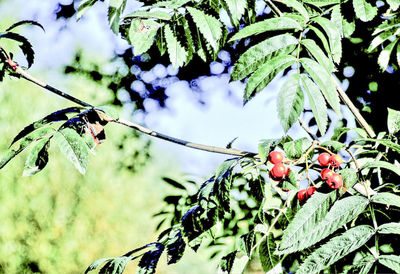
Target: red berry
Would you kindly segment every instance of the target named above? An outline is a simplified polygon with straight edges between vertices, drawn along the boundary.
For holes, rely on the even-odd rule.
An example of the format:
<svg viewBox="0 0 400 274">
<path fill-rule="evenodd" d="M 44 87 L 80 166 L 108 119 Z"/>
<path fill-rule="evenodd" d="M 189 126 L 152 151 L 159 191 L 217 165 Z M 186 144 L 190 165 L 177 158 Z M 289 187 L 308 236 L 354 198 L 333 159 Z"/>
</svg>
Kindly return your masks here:
<svg viewBox="0 0 400 274">
<path fill-rule="evenodd" d="M 316 190 L 316 187 L 314 186 L 310 186 L 312 187 L 307 188 L 306 192 L 307 196 L 311 196 Z"/>
<path fill-rule="evenodd" d="M 305 189 L 301 189 L 303 190 L 299 190 L 297 194 L 297 197 L 300 202 L 306 198 L 307 192 L 306 192 L 307 190 Z"/>
<path fill-rule="evenodd" d="M 277 164 L 282 162 L 284 158 L 281 152 L 277 151 L 272 151 L 268 156 L 268 160 L 273 164 Z"/>
<path fill-rule="evenodd" d="M 327 183 L 331 188 L 336 189 L 340 188 L 343 184 L 343 181 L 342 176 L 336 173 L 335 173 L 327 179 Z"/>
<path fill-rule="evenodd" d="M 321 172 L 321 176 L 322 180 L 326 180 L 334 174 L 334 172 L 328 168 L 324 168 Z"/>
<path fill-rule="evenodd" d="M 273 168 L 272 168 L 270 173 L 271 177 L 276 178 L 282 178 L 286 175 L 287 169 L 285 165 L 281 163 L 277 163 L 279 164 L 275 164 Z"/>
<path fill-rule="evenodd" d="M 330 154 L 326 152 L 321 153 L 318 157 L 318 161 L 321 166 L 328 166 L 329 164 Z"/>
<path fill-rule="evenodd" d="M 287 192 L 291 191 L 289 190 L 291 189 L 282 189 L 282 191 Z"/>
<path fill-rule="evenodd" d="M 340 155 L 336 154 L 335 154 L 331 156 L 330 156 L 329 160 L 329 164 L 334 167 L 339 167 L 341 165 L 342 161 L 342 159 Z"/>
</svg>

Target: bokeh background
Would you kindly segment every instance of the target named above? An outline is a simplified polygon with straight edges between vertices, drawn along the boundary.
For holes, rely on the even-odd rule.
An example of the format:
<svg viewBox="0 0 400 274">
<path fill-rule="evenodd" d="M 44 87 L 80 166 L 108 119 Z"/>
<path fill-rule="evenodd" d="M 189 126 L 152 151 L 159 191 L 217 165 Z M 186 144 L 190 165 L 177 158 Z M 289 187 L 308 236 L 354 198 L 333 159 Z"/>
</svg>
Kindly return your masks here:
<svg viewBox="0 0 400 274">
<path fill-rule="evenodd" d="M 144 136 L 116 124 L 106 127 L 107 140 L 91 156 L 87 174 L 82 176 L 61 155 L 55 146 L 50 151 L 50 163 L 43 171 L 32 177 L 21 177 L 27 153 L 21 154 L 0 171 L 0 273 L 82 273 L 89 264 L 98 258 L 119 256 L 135 248 L 156 240 L 158 233 L 154 230 L 160 220 L 151 216 L 162 208 L 165 194 L 174 194 L 175 189 L 163 181 L 162 177 L 203 182 L 227 156 L 198 151 Z M 223 147 L 236 137 L 233 147 L 256 152 L 259 139 L 281 137 L 283 132 L 276 116 L 276 98 L 280 85 L 279 77 L 270 84 L 267 89 L 244 107 L 242 103 L 243 83 L 238 82 L 228 83 L 232 57 L 230 51 L 222 51 L 215 62 L 201 66 L 198 71 L 190 68 L 186 71 L 175 70 L 161 58 L 159 64 L 153 56 L 134 57 L 128 44 L 108 29 L 106 4 L 98 2 L 78 23 L 73 14 L 80 1 L 64 0 L 0 0 L 0 31 L 20 20 L 36 20 L 44 26 L 45 32 L 35 27 L 20 27 L 18 31 L 30 40 L 36 53 L 36 60 L 30 72 L 42 80 L 96 106 L 111 102 L 118 105 L 122 116 L 165 134 L 195 142 Z M 0 85 L 0 155 L 4 154 L 13 138 L 24 126 L 52 112 L 72 104 L 23 80 L 7 77 Z M 165 255 L 161 258 L 158 273 L 214 273 L 219 259 L 208 261 L 211 251 L 200 249 L 197 254 L 188 250 L 178 265 L 166 266 Z M 263 1 L 256 1 L 258 15 L 271 12 Z M 288 133 L 296 138 L 306 135 L 298 126 Z M 18 53 L 16 46 L 1 39 L 1 46 Z M 130 263 L 126 273 L 134 272 L 135 263 Z M 19 54 L 14 57 L 24 66 L 23 56 Z M 132 0 L 129 9 L 135 9 L 139 4 Z"/>
</svg>

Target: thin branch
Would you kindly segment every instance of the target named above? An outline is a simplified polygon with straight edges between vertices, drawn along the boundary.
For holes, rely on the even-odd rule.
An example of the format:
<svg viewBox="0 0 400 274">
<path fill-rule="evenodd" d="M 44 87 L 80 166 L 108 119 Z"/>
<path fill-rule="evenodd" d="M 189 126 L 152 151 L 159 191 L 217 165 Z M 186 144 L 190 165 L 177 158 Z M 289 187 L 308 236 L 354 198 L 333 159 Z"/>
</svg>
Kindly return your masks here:
<svg viewBox="0 0 400 274">
<path fill-rule="evenodd" d="M 332 74 L 332 79 L 335 84 L 337 90 L 341 99 L 342 99 L 343 103 L 347 105 L 353 114 L 360 125 L 365 129 L 367 133 L 371 138 L 375 138 L 376 136 L 375 132 L 372 129 L 364 118 L 360 113 L 358 110 L 344 91 L 339 84 Z"/>
<path fill-rule="evenodd" d="M 257 158 L 259 156 L 255 153 L 229 148 L 225 148 L 206 145 L 195 143 L 188 141 L 176 138 L 157 132 L 133 122 L 122 119 L 117 119 L 116 123 L 129 127 L 141 132 L 150 136 L 168 141 L 177 144 L 185 146 L 191 148 L 209 152 L 229 155 L 236 156 L 245 156 Z M 41 81 L 29 74 L 15 63 L 8 59 L 8 63 L 15 73 L 19 75 L 23 78 L 41 87 L 66 99 L 70 101 L 78 104 L 85 107 L 95 107 L 90 104 L 68 94 Z"/>
</svg>

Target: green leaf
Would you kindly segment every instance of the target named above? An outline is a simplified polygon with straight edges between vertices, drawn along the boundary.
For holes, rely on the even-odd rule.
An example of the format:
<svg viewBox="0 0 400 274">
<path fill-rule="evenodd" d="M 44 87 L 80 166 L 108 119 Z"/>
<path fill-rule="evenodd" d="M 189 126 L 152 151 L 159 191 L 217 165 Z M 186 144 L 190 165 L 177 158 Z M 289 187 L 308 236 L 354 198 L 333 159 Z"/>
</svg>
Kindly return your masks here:
<svg viewBox="0 0 400 274">
<path fill-rule="evenodd" d="M 312 20 L 314 21 L 320 25 L 327 35 L 331 52 L 333 59 L 336 63 L 340 63 L 341 58 L 342 54 L 341 35 L 340 29 L 338 29 L 336 25 L 331 21 L 323 17 L 317 17 Z"/>
<path fill-rule="evenodd" d="M 357 170 L 356 170 L 352 168 L 343 168 L 345 169 L 341 169 L 339 173 L 342 177 L 344 182 L 344 184 L 346 187 L 347 188 L 351 188 L 358 180 Z"/>
<path fill-rule="evenodd" d="M 281 254 L 296 250 L 296 245 L 299 239 L 303 238 L 316 228 L 319 224 L 325 217 L 331 204 L 332 200 L 334 194 L 327 194 L 316 192 L 311 197 L 299 211 L 298 211 L 293 219 L 285 230 L 277 253 Z"/>
<path fill-rule="evenodd" d="M 246 85 L 244 96 L 244 103 L 246 103 L 254 96 L 256 92 L 258 92 L 267 86 L 274 78 L 278 73 L 290 66 L 296 61 L 295 57 L 288 55 L 280 55 L 269 60 L 255 71 L 249 78 Z"/>
<path fill-rule="evenodd" d="M 320 64 L 325 68 L 327 72 L 333 72 L 334 70 L 334 65 L 332 61 L 328 58 L 320 47 L 316 44 L 314 40 L 308 39 L 303 39 L 301 42 L 315 59 Z"/>
<path fill-rule="evenodd" d="M 389 133 L 394 134 L 400 131 L 400 111 L 389 108 L 388 109 L 388 114 L 387 125 Z M 400 151 L 399 152 L 400 154 Z"/>
<path fill-rule="evenodd" d="M 391 10 L 392 9 L 394 11 L 395 11 L 399 8 L 400 4 L 400 1 L 398 0 L 386 0 L 386 1 L 389 5 Z"/>
<path fill-rule="evenodd" d="M 238 25 L 240 20 L 244 14 L 246 10 L 247 6 L 247 1 L 245 0 L 225 0 L 223 1 L 227 4 L 228 10 L 228 11 L 231 15 L 233 22 L 234 25 Z"/>
<path fill-rule="evenodd" d="M 378 257 L 378 262 L 387 267 L 391 269 L 397 273 L 400 273 L 400 256 L 394 255 L 382 255 Z"/>
<path fill-rule="evenodd" d="M 312 253 L 306 259 L 300 266 L 296 273 L 300 274 L 303 273 L 307 274 L 310 273 L 317 273 L 333 264 L 350 253 L 364 245 L 375 233 L 374 229 L 367 225 L 360 225 L 355 227 L 351 228 L 339 236 L 333 238 L 328 242 L 317 249 Z"/>
<path fill-rule="evenodd" d="M 203 35 L 205 39 L 217 53 L 219 46 L 219 41 L 222 37 L 222 24 L 219 20 L 212 16 L 205 13 L 201 10 L 191 7 L 187 7 L 187 11 L 188 10 L 201 34 Z"/>
<path fill-rule="evenodd" d="M 302 26 L 295 20 L 282 16 L 284 17 L 266 19 L 262 21 L 251 24 L 245 27 L 235 34 L 229 41 L 229 42 L 255 35 L 268 31 L 286 30 L 291 29 L 302 30 Z"/>
<path fill-rule="evenodd" d="M 108 19 L 111 30 L 116 34 L 118 34 L 119 33 L 119 29 L 120 17 L 122 13 L 125 8 L 127 0 L 110 0 L 110 2 L 108 12 Z"/>
<path fill-rule="evenodd" d="M 285 153 L 288 158 L 293 160 L 294 159 L 300 158 L 307 150 L 312 144 L 311 140 L 305 137 L 304 137 L 300 139 L 287 142 L 284 143 L 283 146 Z"/>
<path fill-rule="evenodd" d="M 400 234 L 400 223 L 396 223 L 392 222 L 393 223 L 388 223 L 380 225 L 377 230 L 378 233 L 383 234 Z"/>
<path fill-rule="evenodd" d="M 23 174 L 23 176 L 31 176 L 39 172 L 47 165 L 48 159 L 48 150 L 50 142 L 50 136 L 49 138 L 45 138 L 38 141 L 32 148 L 29 154 L 25 163 Z"/>
<path fill-rule="evenodd" d="M 29 134 L 20 140 L 19 147 L 16 149 L 10 149 L 5 156 L 1 158 L 0 165 L 0 169 L 2 169 L 6 164 L 20 153 L 23 151 L 32 143 L 43 138 L 50 137 L 51 134 L 55 131 L 53 128 L 49 127 L 45 127 L 37 130 Z"/>
<path fill-rule="evenodd" d="M 65 128 L 58 131 L 54 136 L 54 140 L 58 145 L 60 150 L 69 161 L 71 161 L 81 174 L 85 174 L 88 163 L 88 148 L 85 142 L 81 136 L 74 130 L 70 128 Z"/>
<path fill-rule="evenodd" d="M 299 74 L 293 74 L 286 80 L 281 89 L 278 96 L 278 115 L 280 119 L 281 124 L 285 132 L 289 130 L 297 120 L 303 110 L 304 106 L 304 97 L 303 92 L 300 85 L 300 78 Z"/>
<path fill-rule="evenodd" d="M 369 52 L 371 52 L 377 47 L 386 41 L 396 36 L 400 33 L 400 29 L 399 28 L 395 28 L 397 29 L 390 30 L 383 32 L 378 35 L 372 40 L 370 45 L 368 49 L 366 50 Z"/>
<path fill-rule="evenodd" d="M 308 28 L 314 32 L 317 36 L 321 42 L 325 50 L 329 57 L 329 58 L 333 59 L 331 55 L 332 55 L 331 52 L 330 48 L 329 43 L 322 31 L 321 31 L 317 28 L 311 25 L 309 25 Z"/>
<path fill-rule="evenodd" d="M 310 80 L 308 76 L 304 74 L 300 74 L 300 78 L 303 88 L 307 94 L 309 103 L 315 119 L 317 123 L 318 128 L 322 135 L 324 135 L 326 131 L 328 122 L 328 117 L 326 103 L 324 98 L 319 87 L 311 80 Z"/>
<path fill-rule="evenodd" d="M 369 141 L 378 143 L 383 145 L 387 147 L 400 154 L 400 145 L 396 143 L 394 143 L 387 139 L 378 139 L 364 138 L 357 141 Z"/>
<path fill-rule="evenodd" d="M 261 161 L 264 162 L 266 161 L 269 154 L 271 150 L 272 149 L 274 148 L 280 143 L 281 139 L 264 139 L 262 140 L 261 140 L 258 146 L 258 153 Z"/>
<path fill-rule="evenodd" d="M 129 34 L 128 35 L 130 44 L 133 46 L 134 54 L 137 56 L 142 54 L 145 52 L 153 45 L 155 36 L 156 36 L 158 29 L 163 25 L 149 19 L 134 19 L 131 23 L 129 30 Z"/>
<path fill-rule="evenodd" d="M 391 171 L 395 173 L 399 176 L 400 176 L 400 168 L 397 166 L 393 164 L 383 161 L 371 161 L 373 162 L 369 162 L 362 166 L 361 169 L 381 168 L 383 168 Z"/>
<path fill-rule="evenodd" d="M 307 227 L 303 228 L 303 234 L 299 237 L 294 238 L 295 240 L 284 242 L 283 238 L 280 248 L 280 253 L 289 253 L 303 249 L 312 246 L 333 233 L 345 224 L 355 218 L 364 211 L 369 202 L 366 198 L 359 196 L 352 196 L 336 201 L 332 207 L 323 219 L 318 222 L 311 222 L 311 228 Z M 315 216 L 311 216 L 311 218 L 315 218 Z M 296 213 L 295 220 L 297 215 Z"/>
<path fill-rule="evenodd" d="M 284 54 L 286 55 L 293 51 L 295 45 L 297 45 L 298 41 L 296 38 L 288 34 L 282 34 L 267 39 L 253 46 L 243 53 L 235 64 L 235 65 L 232 71 L 231 78 L 233 80 L 241 80 L 258 69 L 262 65 L 266 63 L 268 59 L 272 58 L 272 54 L 278 54 L 276 55 Z"/>
<path fill-rule="evenodd" d="M 86 270 L 85 269 L 85 274 L 86 274 L 91 271 L 96 269 L 101 265 L 106 262 L 110 261 L 110 260 L 114 259 L 113 257 L 111 258 L 102 258 L 97 260 L 90 264 Z"/>
<path fill-rule="evenodd" d="M 276 244 L 274 239 L 272 233 L 269 233 L 261 243 L 259 246 L 259 257 L 262 265 L 263 271 L 267 272 L 274 268 L 274 266 L 280 262 L 280 259 L 278 255 L 274 254 L 274 252 L 276 249 Z"/>
<path fill-rule="evenodd" d="M 279 2 L 284 4 L 294 9 L 304 17 L 306 23 L 307 22 L 309 21 L 309 15 L 307 11 L 303 5 L 303 4 L 295 0 L 278 0 L 275 2 Z"/>
<path fill-rule="evenodd" d="M 175 36 L 172 31 L 169 25 L 166 25 L 164 28 L 165 37 L 167 45 L 167 49 L 169 56 L 169 58 L 174 68 L 178 68 L 182 66 L 186 61 L 187 57 L 187 53 L 184 47 L 182 47 L 180 43 Z"/>
<path fill-rule="evenodd" d="M 236 256 L 237 251 L 233 251 L 222 257 L 219 264 L 219 267 L 222 272 L 231 273 L 232 269 Z"/>
<path fill-rule="evenodd" d="M 170 20 L 172 16 L 169 12 L 160 10 L 147 11 L 145 10 L 138 10 L 125 16 L 125 19 L 134 18 L 150 18 L 168 21 Z"/>
<path fill-rule="evenodd" d="M 377 194 L 372 196 L 371 198 L 371 202 L 376 203 L 393 206 L 400 207 L 400 196 L 396 195 L 392 193 L 384 192 L 380 192 L 382 193 L 377 193 Z"/>
<path fill-rule="evenodd" d="M 251 257 L 251 252 L 256 240 L 254 231 L 250 231 L 249 233 L 244 234 L 240 236 L 238 245 L 241 251 L 249 257 Z"/>
<path fill-rule="evenodd" d="M 100 0 L 82 0 L 79 5 L 77 15 L 77 20 L 79 20 L 87 11 L 87 10 L 97 2 Z"/>
<path fill-rule="evenodd" d="M 329 140 L 322 143 L 321 146 L 331 149 L 332 151 L 337 153 L 338 152 L 342 149 L 346 147 L 346 144 L 342 143 L 338 141 L 330 140 Z"/>
<path fill-rule="evenodd" d="M 314 5 L 318 7 L 322 7 L 330 5 L 339 4 L 340 2 L 340 0 L 305 0 L 302 2 Z"/>
<path fill-rule="evenodd" d="M 366 0 L 353 0 L 353 7 L 357 17 L 362 21 L 365 22 L 371 21 L 377 14 L 378 8 L 375 6 L 373 6 L 365 1 Z"/>
<path fill-rule="evenodd" d="M 128 262 L 132 260 L 132 257 L 128 256 L 120 256 L 122 257 L 117 257 L 110 260 L 103 266 L 99 273 L 102 274 L 122 274 L 124 271 Z"/>
<path fill-rule="evenodd" d="M 306 72 L 310 75 L 312 79 L 320 88 L 325 98 L 334 111 L 339 115 L 341 114 L 340 107 L 340 100 L 334 84 L 329 73 L 319 64 L 313 60 L 306 58 L 301 58 L 300 61 L 304 68 Z"/>
<path fill-rule="evenodd" d="M 331 22 L 337 27 L 338 31 L 339 32 L 341 37 L 343 37 L 343 16 L 341 12 L 341 5 L 337 5 L 332 8 L 331 17 Z"/>
<path fill-rule="evenodd" d="M 391 54 L 396 44 L 399 40 L 398 38 L 397 38 L 384 48 L 379 55 L 378 59 L 378 63 L 382 70 L 384 72 L 389 64 Z"/>
</svg>

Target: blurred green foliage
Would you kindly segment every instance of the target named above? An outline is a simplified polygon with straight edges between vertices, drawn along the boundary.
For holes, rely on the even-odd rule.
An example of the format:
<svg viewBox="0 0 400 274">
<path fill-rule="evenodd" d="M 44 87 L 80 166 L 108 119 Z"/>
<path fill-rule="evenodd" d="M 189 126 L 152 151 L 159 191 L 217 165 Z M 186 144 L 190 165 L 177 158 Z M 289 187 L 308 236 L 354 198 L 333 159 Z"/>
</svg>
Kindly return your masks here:
<svg viewBox="0 0 400 274">
<path fill-rule="evenodd" d="M 116 256 L 133 248 L 155 240 L 158 234 L 154 230 L 158 221 L 150 216 L 160 209 L 163 195 L 173 189 L 161 180 L 161 176 L 178 176 L 178 169 L 166 155 L 158 158 L 142 158 L 142 167 L 133 171 L 119 164 L 121 159 L 129 159 L 134 149 L 138 150 L 148 142 L 131 134 L 131 130 L 117 125 L 106 126 L 107 141 L 96 149 L 96 153 L 92 154 L 87 174 L 83 176 L 60 154 L 56 146 L 50 149 L 50 163 L 40 174 L 30 177 L 21 177 L 27 153 L 23 152 L 20 156 L 12 160 L 7 167 L 0 171 L 0 273 L 82 273 L 91 262 L 101 257 Z M 7 79 L 0 87 L 0 154 L 4 153 L 15 135 L 26 125 L 55 110 L 68 106 L 63 100 L 46 93 L 23 80 Z M 163 258 L 160 263 L 159 273 L 185 273 L 196 260 L 192 273 L 212 272 L 213 264 L 206 264 L 197 255 L 195 260 L 188 258 L 184 263 L 166 268 Z M 84 90 L 80 88 L 85 80 L 81 78 L 77 81 L 69 81 L 68 89 L 78 91 L 82 97 L 92 97 L 88 90 L 96 90 L 88 84 Z M 108 94 L 102 94 L 94 103 L 106 100 Z M 119 149 L 122 136 L 126 149 Z M 136 265 L 132 264 L 126 272 L 132 271 Z"/>
</svg>

